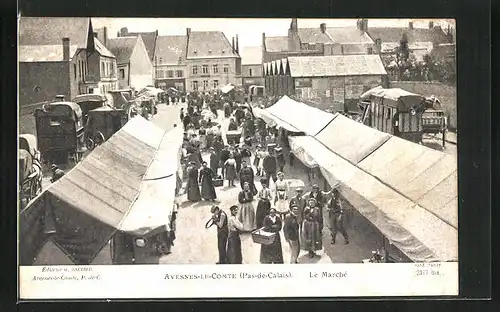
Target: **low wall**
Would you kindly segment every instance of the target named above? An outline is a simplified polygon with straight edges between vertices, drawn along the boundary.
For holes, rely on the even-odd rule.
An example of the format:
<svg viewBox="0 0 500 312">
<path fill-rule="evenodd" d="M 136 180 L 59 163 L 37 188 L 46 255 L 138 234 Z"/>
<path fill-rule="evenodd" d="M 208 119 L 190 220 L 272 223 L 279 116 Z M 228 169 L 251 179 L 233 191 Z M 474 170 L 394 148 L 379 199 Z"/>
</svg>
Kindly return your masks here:
<svg viewBox="0 0 500 312">
<path fill-rule="evenodd" d="M 457 105 L 456 86 L 451 86 L 438 82 L 407 81 L 390 81 L 390 88 L 398 88 L 427 97 L 434 95 L 441 101 L 442 108 L 448 118 L 448 125 L 450 129 L 457 129 Z"/>
</svg>

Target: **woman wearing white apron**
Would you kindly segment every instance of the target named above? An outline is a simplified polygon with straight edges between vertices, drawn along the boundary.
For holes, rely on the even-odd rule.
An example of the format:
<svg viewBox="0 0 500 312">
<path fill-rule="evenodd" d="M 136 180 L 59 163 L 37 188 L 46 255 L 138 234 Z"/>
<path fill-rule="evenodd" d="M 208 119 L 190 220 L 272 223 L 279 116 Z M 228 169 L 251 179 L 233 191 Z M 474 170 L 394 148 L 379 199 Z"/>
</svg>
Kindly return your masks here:
<svg viewBox="0 0 500 312">
<path fill-rule="evenodd" d="M 288 196 L 289 189 L 288 184 L 284 179 L 284 175 L 282 171 L 277 174 L 278 178 L 278 179 L 275 184 L 275 193 L 274 202 L 277 213 L 283 218 L 285 214 L 289 211 Z"/>
</svg>

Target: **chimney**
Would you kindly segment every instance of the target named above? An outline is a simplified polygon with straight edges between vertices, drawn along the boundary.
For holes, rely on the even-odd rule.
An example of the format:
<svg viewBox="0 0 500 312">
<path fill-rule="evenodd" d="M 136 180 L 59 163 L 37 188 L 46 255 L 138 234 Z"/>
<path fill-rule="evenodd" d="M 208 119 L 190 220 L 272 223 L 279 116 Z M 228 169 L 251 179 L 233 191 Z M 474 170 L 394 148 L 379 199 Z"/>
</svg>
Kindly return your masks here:
<svg viewBox="0 0 500 312">
<path fill-rule="evenodd" d="M 382 47 L 382 40 L 380 38 L 376 38 L 378 39 L 375 39 L 375 45 L 376 53 L 380 54 L 382 50 L 381 45 Z"/>
<path fill-rule="evenodd" d="M 105 46 L 107 46 L 108 37 L 107 28 L 108 27 L 103 27 L 103 36 L 102 41 Z"/>
<path fill-rule="evenodd" d="M 358 29 L 361 31 L 366 32 L 368 29 L 368 20 L 366 19 L 358 19 L 357 24 Z"/>
<path fill-rule="evenodd" d="M 232 37 L 232 52 L 235 53 L 235 39 L 236 38 Z"/>
<path fill-rule="evenodd" d="M 128 28 L 126 27 L 124 27 L 120 29 L 120 36 L 122 37 L 126 37 L 128 34 Z"/>
<path fill-rule="evenodd" d="M 189 37 L 191 33 L 191 28 L 186 28 L 186 35 Z"/>
<path fill-rule="evenodd" d="M 430 21 L 429 24 L 429 29 L 433 29 L 434 25 L 433 21 Z"/>
<path fill-rule="evenodd" d="M 236 45 L 235 49 L 237 54 L 239 54 L 239 47 L 238 34 L 236 34 Z"/>
<path fill-rule="evenodd" d="M 320 25 L 320 29 L 322 33 L 325 33 L 326 31 L 326 23 L 321 23 Z"/>
<path fill-rule="evenodd" d="M 68 38 L 62 38 L 63 52 L 63 60 L 65 61 L 69 61 L 70 57 L 70 39 Z"/>
<path fill-rule="evenodd" d="M 409 29 L 413 29 L 414 27 L 413 22 L 409 22 L 409 27 L 408 25 Z"/>
</svg>

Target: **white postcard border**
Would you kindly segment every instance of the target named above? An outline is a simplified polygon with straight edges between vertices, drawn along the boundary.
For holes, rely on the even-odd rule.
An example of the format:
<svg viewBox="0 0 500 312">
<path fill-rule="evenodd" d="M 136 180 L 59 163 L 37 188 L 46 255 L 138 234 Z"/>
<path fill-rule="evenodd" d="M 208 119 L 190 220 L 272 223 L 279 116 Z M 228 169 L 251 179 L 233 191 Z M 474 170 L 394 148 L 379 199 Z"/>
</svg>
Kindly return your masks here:
<svg viewBox="0 0 500 312">
<path fill-rule="evenodd" d="M 320 265 L 316 264 L 280 265 L 131 265 L 107 266 L 21 266 L 19 278 L 21 300 L 40 299 L 117 299 L 140 298 L 148 299 L 233 298 L 310 297 L 324 297 L 435 296 L 458 296 L 458 262 L 453 262 L 439 263 L 338 264 Z"/>
</svg>

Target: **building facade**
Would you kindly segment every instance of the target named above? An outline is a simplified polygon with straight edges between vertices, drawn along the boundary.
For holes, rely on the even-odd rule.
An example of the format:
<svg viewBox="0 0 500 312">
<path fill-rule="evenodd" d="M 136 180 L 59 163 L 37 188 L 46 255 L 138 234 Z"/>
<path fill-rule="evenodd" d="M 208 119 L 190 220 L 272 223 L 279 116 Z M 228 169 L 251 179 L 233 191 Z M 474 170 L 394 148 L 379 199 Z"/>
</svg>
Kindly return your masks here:
<svg viewBox="0 0 500 312">
<path fill-rule="evenodd" d="M 261 86 L 265 86 L 263 67 L 262 47 L 258 46 L 254 47 L 247 47 L 243 48 L 240 54 L 242 62 L 242 85 L 244 89 L 248 91 L 250 86 L 254 85 Z"/>
<path fill-rule="evenodd" d="M 272 95 L 287 95 L 315 103 L 319 108 L 330 109 L 334 111 L 345 111 L 356 110 L 360 95 L 374 87 L 386 84 L 387 74 L 379 55 L 338 55 L 336 56 L 294 57 L 289 57 L 280 61 L 269 62 L 264 64 L 266 85 L 267 92 Z"/>
<path fill-rule="evenodd" d="M 238 41 L 236 37 L 236 45 L 233 37 L 233 44 L 231 45 L 223 33 L 219 31 L 192 31 L 188 27 L 187 32 L 187 38 L 186 57 L 185 62 L 187 71 L 186 78 L 186 90 L 189 92 L 207 92 L 216 90 L 225 85 L 231 83 L 237 86 L 242 85 L 241 74 L 241 59 L 238 52 Z"/>
<path fill-rule="evenodd" d="M 174 88 L 182 92 L 186 90 L 186 82 L 187 68 L 185 60 L 186 56 L 187 36 L 158 36 L 156 43 L 155 58 L 154 62 L 155 84 L 156 87 L 166 90 L 169 88 Z"/>
<path fill-rule="evenodd" d="M 111 52 L 116 56 L 117 66 L 117 72 L 119 88 L 128 88 L 130 87 L 139 90 L 145 87 L 153 84 L 153 66 L 151 62 L 145 46 L 140 35 L 136 37 L 123 37 L 113 38 L 108 40 L 108 46 Z"/>
</svg>

